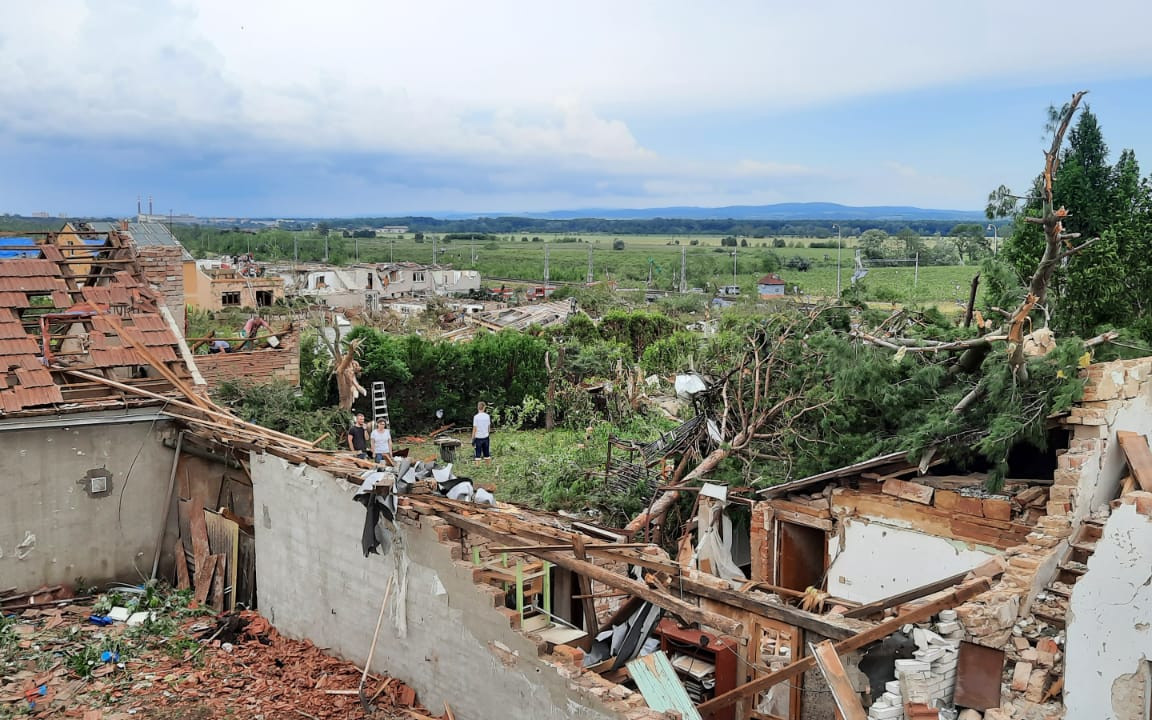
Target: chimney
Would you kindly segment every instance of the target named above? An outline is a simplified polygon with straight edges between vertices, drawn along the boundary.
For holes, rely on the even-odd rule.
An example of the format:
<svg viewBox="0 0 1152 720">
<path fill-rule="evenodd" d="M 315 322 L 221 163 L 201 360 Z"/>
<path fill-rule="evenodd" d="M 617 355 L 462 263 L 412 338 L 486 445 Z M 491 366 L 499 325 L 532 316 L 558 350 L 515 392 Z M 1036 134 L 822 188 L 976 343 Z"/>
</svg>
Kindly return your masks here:
<svg viewBox="0 0 1152 720">
<path fill-rule="evenodd" d="M 137 216 L 138 216 L 142 213 L 141 202 L 141 197 L 142 196 L 138 195 L 137 200 Z"/>
<path fill-rule="evenodd" d="M 151 195 L 150 195 L 148 200 L 149 204 L 148 206 L 149 208 L 149 212 L 148 214 L 150 217 L 153 213 L 153 199 Z"/>
<path fill-rule="evenodd" d="M 127 220 L 121 220 L 120 223 L 120 230 L 123 231 L 128 231 L 129 229 L 129 221 Z"/>
</svg>

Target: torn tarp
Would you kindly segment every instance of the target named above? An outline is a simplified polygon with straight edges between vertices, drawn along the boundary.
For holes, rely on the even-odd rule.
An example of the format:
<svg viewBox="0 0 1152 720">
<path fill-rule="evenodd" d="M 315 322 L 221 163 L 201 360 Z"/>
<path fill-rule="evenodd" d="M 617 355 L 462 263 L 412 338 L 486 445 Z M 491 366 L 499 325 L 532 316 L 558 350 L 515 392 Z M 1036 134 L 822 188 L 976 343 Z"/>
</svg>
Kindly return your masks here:
<svg viewBox="0 0 1152 720">
<path fill-rule="evenodd" d="M 378 551 L 378 547 L 384 543 L 386 553 L 391 540 L 386 529 L 381 528 L 379 523 L 381 516 L 391 522 L 395 517 L 397 502 L 396 497 L 395 476 L 390 472 L 368 471 L 362 476 L 364 480 L 353 498 L 366 507 L 365 521 L 362 531 L 362 549 L 365 557 Z M 377 485 L 383 485 L 391 480 L 391 492 L 382 495 L 375 492 Z"/>
</svg>

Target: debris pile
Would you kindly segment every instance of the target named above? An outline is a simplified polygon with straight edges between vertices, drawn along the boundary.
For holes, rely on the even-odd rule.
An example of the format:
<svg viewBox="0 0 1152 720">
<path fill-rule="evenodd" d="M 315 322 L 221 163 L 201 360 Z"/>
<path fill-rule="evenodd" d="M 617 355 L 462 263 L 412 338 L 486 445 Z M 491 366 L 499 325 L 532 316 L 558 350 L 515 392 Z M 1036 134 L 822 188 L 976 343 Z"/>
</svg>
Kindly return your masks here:
<svg viewBox="0 0 1152 720">
<path fill-rule="evenodd" d="M 360 696 L 361 669 L 331 656 L 309 643 L 282 637 L 267 620 L 252 610 L 215 616 L 192 602 L 189 592 L 166 593 L 152 585 L 136 588 L 119 588 L 91 603 L 49 604 L 0 615 L 0 717 L 82 717 L 86 720 L 127 720 L 134 717 L 210 719 L 238 717 L 280 719 L 431 718 L 431 713 L 417 703 L 415 690 L 394 679 L 369 675 Z M 366 715 L 361 702 L 366 702 L 373 710 Z M 127 613 L 136 620 L 119 621 Z"/>
</svg>

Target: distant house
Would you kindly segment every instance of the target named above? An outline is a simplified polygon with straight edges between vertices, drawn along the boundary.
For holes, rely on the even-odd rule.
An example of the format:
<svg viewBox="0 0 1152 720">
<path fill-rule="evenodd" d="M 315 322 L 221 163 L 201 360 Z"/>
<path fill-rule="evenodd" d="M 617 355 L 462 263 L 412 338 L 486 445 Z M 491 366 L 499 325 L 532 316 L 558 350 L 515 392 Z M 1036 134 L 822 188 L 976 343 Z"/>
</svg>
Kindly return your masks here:
<svg viewBox="0 0 1152 720">
<path fill-rule="evenodd" d="M 757 282 L 757 288 L 759 297 L 763 299 L 775 296 L 781 296 L 785 294 L 785 283 L 779 276 L 770 273 L 763 276 Z"/>
</svg>

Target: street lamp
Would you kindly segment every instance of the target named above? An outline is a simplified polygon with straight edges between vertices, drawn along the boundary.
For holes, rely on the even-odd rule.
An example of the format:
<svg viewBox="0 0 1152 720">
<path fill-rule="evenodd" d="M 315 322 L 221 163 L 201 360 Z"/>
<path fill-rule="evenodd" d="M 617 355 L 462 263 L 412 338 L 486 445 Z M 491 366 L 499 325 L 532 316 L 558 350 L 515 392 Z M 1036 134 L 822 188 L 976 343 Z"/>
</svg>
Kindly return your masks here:
<svg viewBox="0 0 1152 720">
<path fill-rule="evenodd" d="M 988 224 L 987 229 L 992 231 L 994 235 L 993 250 L 993 254 L 997 256 L 998 242 L 998 231 L 997 227 L 993 224 Z"/>
<path fill-rule="evenodd" d="M 842 234 L 840 226 L 836 223 L 831 226 L 837 230 L 837 283 L 837 298 L 841 298 L 841 272 L 842 238 Z"/>
</svg>

